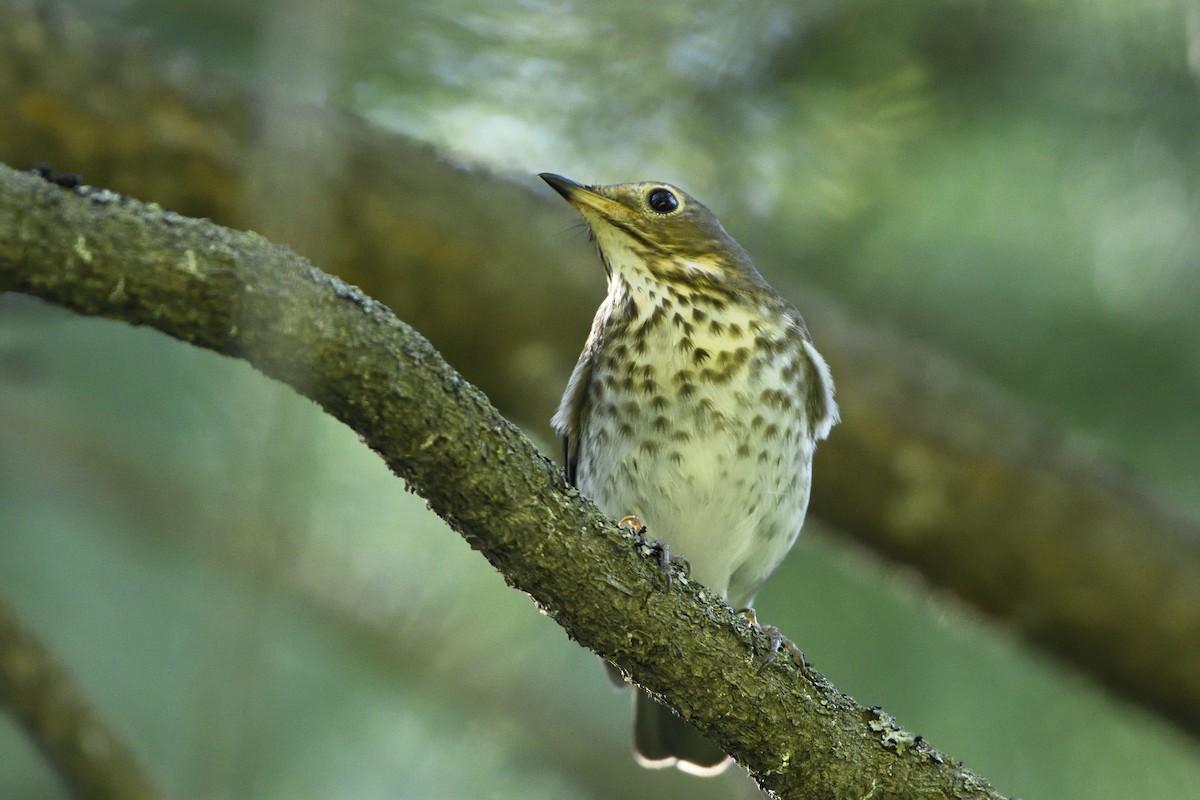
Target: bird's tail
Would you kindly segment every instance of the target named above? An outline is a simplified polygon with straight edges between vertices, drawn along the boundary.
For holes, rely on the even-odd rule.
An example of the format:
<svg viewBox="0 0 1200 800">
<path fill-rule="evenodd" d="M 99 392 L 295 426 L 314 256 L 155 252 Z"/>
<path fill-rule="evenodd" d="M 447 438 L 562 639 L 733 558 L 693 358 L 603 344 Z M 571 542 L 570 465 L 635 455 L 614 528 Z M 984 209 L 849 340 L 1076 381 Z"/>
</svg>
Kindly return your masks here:
<svg viewBox="0 0 1200 800">
<path fill-rule="evenodd" d="M 694 727 L 676 715 L 670 709 L 654 700 L 642 690 L 636 689 L 634 704 L 634 755 L 640 765 L 652 768 L 676 767 L 693 775 L 708 776 L 722 773 L 733 760 Z"/>
</svg>

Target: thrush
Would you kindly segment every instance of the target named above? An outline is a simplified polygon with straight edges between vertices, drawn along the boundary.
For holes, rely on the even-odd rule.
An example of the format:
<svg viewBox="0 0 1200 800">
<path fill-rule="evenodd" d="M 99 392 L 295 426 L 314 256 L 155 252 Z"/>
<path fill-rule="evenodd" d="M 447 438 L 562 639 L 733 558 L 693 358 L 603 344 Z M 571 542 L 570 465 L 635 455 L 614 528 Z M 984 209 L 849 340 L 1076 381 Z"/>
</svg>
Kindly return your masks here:
<svg viewBox="0 0 1200 800">
<path fill-rule="evenodd" d="M 827 436 L 838 415 L 829 368 L 814 346 L 799 311 L 764 280 L 745 252 L 707 208 L 675 186 L 660 181 L 586 187 L 556 174 L 539 175 L 571 204 L 589 226 L 607 275 L 607 291 L 551 425 L 563 439 L 566 477 L 611 517 L 637 516 L 656 539 L 688 561 L 689 575 L 739 608 L 750 607 L 757 592 L 796 541 L 807 511 L 814 444 Z M 635 697 L 634 750 L 639 763 L 652 767 L 675 766 L 696 774 L 717 774 L 729 764 L 727 755 L 699 732 L 639 689 Z"/>
</svg>

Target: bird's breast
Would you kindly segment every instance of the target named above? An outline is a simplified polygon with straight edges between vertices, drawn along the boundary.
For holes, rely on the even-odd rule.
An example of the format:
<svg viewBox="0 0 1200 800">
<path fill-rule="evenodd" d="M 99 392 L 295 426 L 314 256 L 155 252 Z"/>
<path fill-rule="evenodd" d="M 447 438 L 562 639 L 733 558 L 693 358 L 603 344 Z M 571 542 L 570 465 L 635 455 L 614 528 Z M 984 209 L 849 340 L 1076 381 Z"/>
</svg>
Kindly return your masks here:
<svg viewBox="0 0 1200 800">
<path fill-rule="evenodd" d="M 691 560 L 697 579 L 722 592 L 728 587 L 730 571 L 747 562 L 750 552 L 784 554 L 799 531 L 808 497 L 808 474 L 813 446 L 812 431 L 804 415 L 801 342 L 748 308 L 715 308 L 674 303 L 641 310 L 637 317 L 612 323 L 599 340 L 580 432 L 579 487 L 612 515 L 638 514 L 652 528 L 651 534 L 671 544 Z"/>
</svg>

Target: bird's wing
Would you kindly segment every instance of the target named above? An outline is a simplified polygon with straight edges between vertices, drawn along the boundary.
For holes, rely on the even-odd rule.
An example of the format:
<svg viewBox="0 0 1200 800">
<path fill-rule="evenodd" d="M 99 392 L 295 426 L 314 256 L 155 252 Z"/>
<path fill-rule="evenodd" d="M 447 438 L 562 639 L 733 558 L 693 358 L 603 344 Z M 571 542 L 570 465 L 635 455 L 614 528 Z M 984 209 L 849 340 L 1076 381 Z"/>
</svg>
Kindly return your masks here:
<svg viewBox="0 0 1200 800">
<path fill-rule="evenodd" d="M 809 363 L 805 402 L 812 428 L 811 432 L 815 440 L 825 439 L 833 426 L 839 421 L 839 411 L 834 396 L 834 386 L 828 365 L 822 356 L 818 353 L 809 340 L 805 339 L 802 344 L 805 356 Z"/>
<path fill-rule="evenodd" d="M 582 417 L 592 373 L 594 350 L 590 342 L 578 359 L 558 408 L 551 421 L 553 428 L 558 435 L 562 437 L 564 466 L 568 483 L 575 485 L 578 464 Z"/>
</svg>

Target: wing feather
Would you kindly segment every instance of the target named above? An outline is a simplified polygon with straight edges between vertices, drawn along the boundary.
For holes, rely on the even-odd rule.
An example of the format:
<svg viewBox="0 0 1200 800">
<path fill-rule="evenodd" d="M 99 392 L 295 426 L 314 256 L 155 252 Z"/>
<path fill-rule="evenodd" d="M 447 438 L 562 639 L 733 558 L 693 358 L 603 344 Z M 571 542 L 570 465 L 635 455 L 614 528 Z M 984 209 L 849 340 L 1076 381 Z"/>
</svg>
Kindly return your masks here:
<svg viewBox="0 0 1200 800">
<path fill-rule="evenodd" d="M 572 373 L 558 409 L 552 419 L 551 424 L 556 433 L 563 439 L 563 464 L 568 483 L 575 486 L 578 469 L 581 423 L 587 400 L 587 390 L 591 379 L 594 350 L 589 343 L 580 356 Z"/>
</svg>

